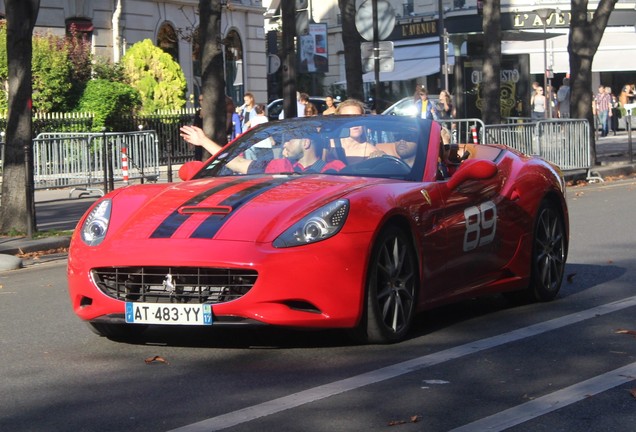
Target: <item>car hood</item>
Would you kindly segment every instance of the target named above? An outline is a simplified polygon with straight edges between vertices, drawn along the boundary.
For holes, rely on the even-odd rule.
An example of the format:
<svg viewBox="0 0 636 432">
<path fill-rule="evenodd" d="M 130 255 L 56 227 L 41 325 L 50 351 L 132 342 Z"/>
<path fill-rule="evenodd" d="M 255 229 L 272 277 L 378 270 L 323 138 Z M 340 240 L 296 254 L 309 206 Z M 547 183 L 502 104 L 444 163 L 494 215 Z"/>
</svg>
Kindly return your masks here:
<svg viewBox="0 0 636 432">
<path fill-rule="evenodd" d="M 347 195 L 364 186 L 388 181 L 381 179 L 368 179 L 322 175 L 262 176 L 225 177 L 187 181 L 162 187 L 152 186 L 145 188 L 141 186 L 126 188 L 113 196 L 111 224 L 107 238 L 113 240 L 138 241 L 148 239 L 187 239 L 271 242 L 283 231 L 311 211 L 333 200 Z"/>
</svg>

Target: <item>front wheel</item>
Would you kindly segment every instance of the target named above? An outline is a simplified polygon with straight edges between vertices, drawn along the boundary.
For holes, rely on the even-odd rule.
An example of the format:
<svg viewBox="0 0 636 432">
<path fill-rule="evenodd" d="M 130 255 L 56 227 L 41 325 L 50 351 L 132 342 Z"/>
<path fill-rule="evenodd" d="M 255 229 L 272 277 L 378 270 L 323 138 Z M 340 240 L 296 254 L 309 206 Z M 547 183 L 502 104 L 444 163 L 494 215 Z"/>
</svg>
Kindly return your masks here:
<svg viewBox="0 0 636 432">
<path fill-rule="evenodd" d="M 535 223 L 531 268 L 531 277 L 529 290 L 532 300 L 539 301 L 549 301 L 554 299 L 560 290 L 565 267 L 567 243 L 565 226 L 561 212 L 550 203 L 544 202 L 539 209 Z"/>
<path fill-rule="evenodd" d="M 389 227 L 381 233 L 374 246 L 369 264 L 366 291 L 366 307 L 361 322 L 357 331 L 359 340 L 369 343 L 392 343 L 404 339 L 411 325 L 415 313 L 416 293 L 419 282 L 417 259 L 415 251 L 409 238 L 404 231 L 396 227 Z"/>
</svg>

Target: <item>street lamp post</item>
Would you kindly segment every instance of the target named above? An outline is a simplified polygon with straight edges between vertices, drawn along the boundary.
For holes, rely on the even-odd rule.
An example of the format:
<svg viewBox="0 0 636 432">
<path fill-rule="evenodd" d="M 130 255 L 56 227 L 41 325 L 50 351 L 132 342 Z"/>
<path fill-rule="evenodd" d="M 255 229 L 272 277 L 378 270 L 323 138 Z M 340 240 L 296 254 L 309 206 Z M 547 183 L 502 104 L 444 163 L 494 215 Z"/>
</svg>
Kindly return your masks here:
<svg viewBox="0 0 636 432">
<path fill-rule="evenodd" d="M 543 30 L 544 36 L 543 40 L 544 68 L 544 86 L 546 101 L 546 110 L 547 118 L 552 118 L 552 91 L 548 89 L 548 75 L 547 52 L 547 22 L 549 18 L 555 11 L 555 9 L 549 8 L 536 9 L 535 12 L 542 22 L 543 26 Z"/>
</svg>

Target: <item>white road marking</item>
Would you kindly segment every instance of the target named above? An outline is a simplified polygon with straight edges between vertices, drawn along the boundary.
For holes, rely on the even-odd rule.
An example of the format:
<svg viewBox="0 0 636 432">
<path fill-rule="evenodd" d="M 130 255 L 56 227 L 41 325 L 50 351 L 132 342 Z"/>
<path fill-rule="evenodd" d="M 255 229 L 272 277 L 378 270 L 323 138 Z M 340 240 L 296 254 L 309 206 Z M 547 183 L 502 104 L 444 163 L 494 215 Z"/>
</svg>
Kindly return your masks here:
<svg viewBox="0 0 636 432">
<path fill-rule="evenodd" d="M 636 305 L 636 296 L 634 296 L 579 312 L 532 325 L 499 335 L 487 338 L 382 368 L 362 374 L 313 388 L 224 414 L 175 429 L 168 432 L 205 432 L 216 431 L 231 427 L 336 395 L 393 378 L 482 351 L 544 333 L 589 319 L 622 310 Z"/>
<path fill-rule="evenodd" d="M 469 432 L 502 431 L 506 429 L 580 401 L 589 397 L 636 379 L 636 362 L 576 384 L 558 391 L 517 406 L 452 430 L 451 432 Z"/>
</svg>

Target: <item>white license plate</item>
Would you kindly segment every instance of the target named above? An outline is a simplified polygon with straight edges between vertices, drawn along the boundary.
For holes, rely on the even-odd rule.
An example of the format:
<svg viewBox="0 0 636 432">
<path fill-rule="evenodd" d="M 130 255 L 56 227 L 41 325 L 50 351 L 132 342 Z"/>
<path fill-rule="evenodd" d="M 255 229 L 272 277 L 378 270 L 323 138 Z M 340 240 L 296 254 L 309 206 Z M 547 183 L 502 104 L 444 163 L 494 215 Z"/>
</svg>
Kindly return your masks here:
<svg viewBox="0 0 636 432">
<path fill-rule="evenodd" d="M 126 302 L 126 323 L 141 324 L 187 325 L 211 325 L 213 320 L 211 304 L 178 304 L 142 303 Z"/>
</svg>

